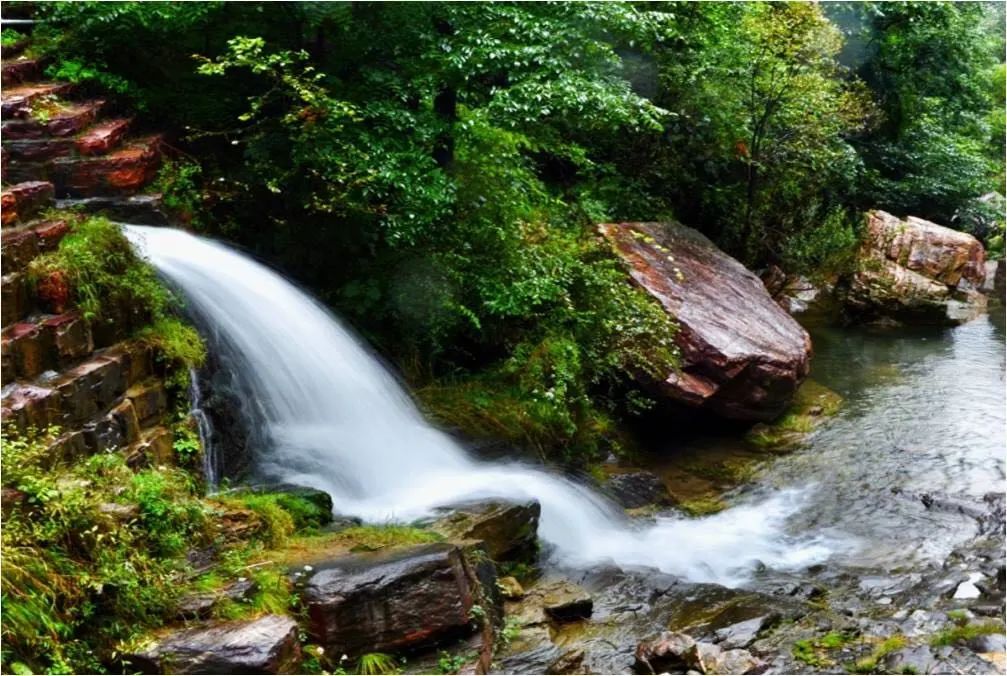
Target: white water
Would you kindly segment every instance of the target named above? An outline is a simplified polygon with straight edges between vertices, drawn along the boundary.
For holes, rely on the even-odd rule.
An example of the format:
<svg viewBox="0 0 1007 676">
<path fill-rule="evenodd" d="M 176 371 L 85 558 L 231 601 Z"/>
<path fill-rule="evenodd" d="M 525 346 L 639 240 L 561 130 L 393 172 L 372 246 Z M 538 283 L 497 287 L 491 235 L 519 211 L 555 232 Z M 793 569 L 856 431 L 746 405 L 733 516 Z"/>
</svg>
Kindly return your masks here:
<svg viewBox="0 0 1007 676">
<path fill-rule="evenodd" d="M 278 274 L 222 244 L 172 229 L 124 226 L 130 239 L 183 295 L 187 304 L 245 378 L 248 401 L 256 411 L 258 439 L 257 470 L 268 477 L 323 489 L 333 496 L 335 512 L 356 515 L 370 521 L 410 520 L 428 514 L 433 508 L 467 499 L 493 497 L 536 498 L 542 506 L 539 536 L 553 546 L 553 555 L 560 563 L 583 566 L 610 561 L 623 565 L 651 566 L 695 580 L 741 585 L 757 561 L 775 569 L 801 567 L 823 560 L 831 551 L 823 540 L 794 541 L 783 533 L 786 518 L 800 508 L 805 493 L 794 490 L 776 492 L 758 503 L 736 507 L 704 519 L 662 518 L 642 528 L 634 528 L 614 505 L 585 487 L 542 470 L 515 463 L 486 463 L 473 460 L 456 442 L 426 423 L 404 390 L 381 364 L 321 305 Z"/>
</svg>

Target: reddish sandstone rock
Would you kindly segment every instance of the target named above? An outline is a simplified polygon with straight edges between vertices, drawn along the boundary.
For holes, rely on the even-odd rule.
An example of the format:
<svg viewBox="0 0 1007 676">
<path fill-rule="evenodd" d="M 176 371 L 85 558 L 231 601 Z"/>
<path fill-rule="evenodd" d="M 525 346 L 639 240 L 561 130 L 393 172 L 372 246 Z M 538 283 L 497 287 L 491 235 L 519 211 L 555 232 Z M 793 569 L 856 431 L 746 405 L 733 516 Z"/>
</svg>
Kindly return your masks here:
<svg viewBox="0 0 1007 676">
<path fill-rule="evenodd" d="M 6 122 L 3 126 L 3 132 L 6 138 L 11 140 L 38 139 L 49 137 L 64 137 L 74 135 L 91 125 L 97 118 L 104 103 L 101 99 L 79 103 L 58 101 L 50 104 L 46 115 L 41 118 L 31 115 Z"/>
<path fill-rule="evenodd" d="M 40 64 L 38 60 L 22 57 L 7 61 L 2 62 L 2 83 L 4 87 L 10 87 L 18 84 L 38 77 L 40 73 Z M 5 56 L 8 50 L 4 48 Z"/>
<path fill-rule="evenodd" d="M 2 207 L 2 221 L 5 226 L 18 221 L 25 221 L 40 210 L 52 204 L 54 196 L 54 188 L 51 183 L 43 181 L 28 181 L 11 186 L 3 191 L 0 203 Z"/>
<path fill-rule="evenodd" d="M 0 236 L 0 265 L 6 273 L 21 271 L 38 253 L 38 244 L 36 234 L 32 228 L 26 226 L 22 226 L 17 228 L 5 229 Z"/>
<path fill-rule="evenodd" d="M 154 178 L 160 163 L 160 138 L 155 136 L 138 140 L 104 155 L 75 158 L 60 158 L 53 163 L 53 173 L 62 193 L 74 196 L 86 196 L 116 194 L 136 192 Z"/>
<path fill-rule="evenodd" d="M 804 329 L 772 300 L 759 278 L 695 230 L 673 223 L 623 223 L 598 226 L 627 266 L 634 281 L 657 300 L 680 325 L 676 341 L 682 356 L 681 370 L 670 374 L 662 383 L 646 383 L 663 396 L 686 405 L 706 408 L 726 418 L 749 421 L 770 420 L 782 413 L 810 369 L 811 341 Z"/>
<path fill-rule="evenodd" d="M 970 235 L 913 217 L 902 220 L 883 211 L 868 212 L 866 227 L 857 257 L 856 270 L 850 281 L 846 301 L 847 309 L 854 314 L 871 319 L 882 318 L 921 322 L 958 323 L 974 316 L 983 306 L 983 297 L 976 291 L 982 286 L 985 275 L 985 252 L 980 242 Z"/>
<path fill-rule="evenodd" d="M 71 311 L 66 313 L 45 319 L 41 322 L 41 327 L 48 337 L 57 365 L 63 369 L 76 361 L 85 357 L 93 351 L 93 344 L 89 324 L 78 311 Z"/>
<path fill-rule="evenodd" d="M 30 322 L 21 322 L 4 329 L 2 342 L 4 352 L 10 354 L 13 360 L 17 377 L 28 379 L 34 378 L 44 371 L 52 368 L 55 364 L 51 334 L 45 332 L 40 325 Z"/>
<path fill-rule="evenodd" d="M 126 118 L 117 118 L 98 123 L 85 131 L 75 141 L 76 151 L 82 155 L 99 155 L 107 152 L 117 145 L 127 132 L 132 120 Z"/>
<path fill-rule="evenodd" d="M 53 424 L 58 424 L 60 420 L 60 404 L 59 395 L 54 389 L 27 384 L 19 384 L 2 399 L 2 417 L 4 422 L 11 421 L 19 432 L 24 433 L 29 429 L 42 430 Z"/>
<path fill-rule="evenodd" d="M 24 318 L 28 315 L 30 308 L 28 284 L 24 274 L 14 272 L 9 274 L 5 274 L 0 281 L 0 315 L 2 315 L 2 325 L 7 326 Z"/>
<path fill-rule="evenodd" d="M 35 102 L 46 97 L 57 97 L 69 93 L 73 88 L 72 83 L 60 82 L 54 83 L 34 83 L 5 88 L 0 101 L 0 112 L 4 118 L 27 116 L 30 112 L 31 105 Z"/>
</svg>

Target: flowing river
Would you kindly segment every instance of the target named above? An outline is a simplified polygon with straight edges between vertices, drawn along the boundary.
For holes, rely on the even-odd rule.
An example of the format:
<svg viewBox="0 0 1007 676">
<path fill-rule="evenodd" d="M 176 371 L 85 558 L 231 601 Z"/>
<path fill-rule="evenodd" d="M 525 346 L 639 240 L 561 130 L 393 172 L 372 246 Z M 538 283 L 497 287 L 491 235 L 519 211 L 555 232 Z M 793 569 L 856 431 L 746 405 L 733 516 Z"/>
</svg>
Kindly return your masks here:
<svg viewBox="0 0 1007 676">
<path fill-rule="evenodd" d="M 515 462 L 481 462 L 470 457 L 457 443 L 425 422 L 400 384 L 359 341 L 316 301 L 276 273 L 227 246 L 173 229 L 126 226 L 127 235 L 181 294 L 212 350 L 227 356 L 245 401 L 255 468 L 267 478 L 319 487 L 333 495 L 336 511 L 374 521 L 407 520 L 423 516 L 436 507 L 478 497 L 537 498 L 543 506 L 540 533 L 556 563 L 583 567 L 611 561 L 624 566 L 649 566 L 693 580 L 744 586 L 757 570 L 796 571 L 824 562 L 887 567 L 914 557 L 939 557 L 975 529 L 959 514 L 937 519 L 907 494 L 930 491 L 977 496 L 1004 488 L 1004 328 L 986 317 L 952 330 L 880 332 L 822 329 L 813 332 L 816 353 L 812 377 L 846 397 L 844 411 L 808 437 L 798 450 L 767 463 L 754 482 L 730 496 L 731 508 L 699 520 L 663 515 L 642 523 L 629 521 L 606 499 L 586 487 L 541 469 Z M 723 438 L 688 442 L 723 446 Z"/>
</svg>

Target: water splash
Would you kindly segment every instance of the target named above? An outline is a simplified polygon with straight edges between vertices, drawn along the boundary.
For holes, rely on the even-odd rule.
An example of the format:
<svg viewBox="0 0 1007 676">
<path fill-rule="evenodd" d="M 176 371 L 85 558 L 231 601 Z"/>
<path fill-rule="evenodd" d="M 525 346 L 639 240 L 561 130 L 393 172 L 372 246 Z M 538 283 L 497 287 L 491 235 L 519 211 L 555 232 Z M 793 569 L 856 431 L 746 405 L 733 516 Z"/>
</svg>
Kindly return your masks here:
<svg viewBox="0 0 1007 676">
<path fill-rule="evenodd" d="M 213 429 L 212 424 L 203 407 L 203 396 L 200 388 L 198 375 L 194 369 L 190 369 L 189 378 L 190 383 L 189 394 L 191 406 L 190 414 L 196 422 L 198 435 L 203 453 L 203 477 L 212 492 L 218 487 L 220 478 L 220 462 L 213 439 Z"/>
<path fill-rule="evenodd" d="M 784 534 L 785 519 L 799 509 L 805 492 L 792 490 L 771 494 L 760 502 L 734 508 L 705 519 L 662 518 L 645 527 L 633 527 L 618 508 L 586 487 L 521 463 L 484 463 L 475 461 L 449 437 L 427 424 L 399 382 L 324 307 L 278 274 L 222 244 L 172 229 L 125 225 L 127 236 L 181 293 L 204 334 L 211 337 L 211 348 L 226 352 L 229 363 L 237 367 L 244 398 L 256 412 L 251 442 L 256 470 L 267 477 L 320 488 L 332 494 L 335 511 L 375 521 L 412 519 L 429 513 L 435 507 L 467 499 L 492 497 L 535 498 L 542 504 L 540 533 L 559 562 L 579 566 L 611 560 L 619 564 L 652 566 L 699 581 L 739 585 L 759 562 L 772 568 L 794 568 L 825 559 L 831 550 L 821 539 L 796 541 Z"/>
</svg>

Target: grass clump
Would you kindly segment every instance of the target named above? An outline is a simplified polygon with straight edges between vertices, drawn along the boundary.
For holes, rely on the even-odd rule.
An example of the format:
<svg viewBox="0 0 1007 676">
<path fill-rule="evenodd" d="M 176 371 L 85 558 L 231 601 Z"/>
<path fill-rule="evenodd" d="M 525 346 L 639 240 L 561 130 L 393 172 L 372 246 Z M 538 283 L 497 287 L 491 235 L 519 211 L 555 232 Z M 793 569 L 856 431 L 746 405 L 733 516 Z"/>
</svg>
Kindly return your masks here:
<svg viewBox="0 0 1007 676">
<path fill-rule="evenodd" d="M 262 492 L 250 491 L 235 493 L 216 497 L 220 503 L 229 507 L 251 510 L 259 516 L 265 526 L 264 539 L 267 544 L 274 547 L 283 545 L 294 532 L 318 529 L 332 517 L 317 504 L 299 495 L 281 492 Z"/>
<path fill-rule="evenodd" d="M 833 631 L 816 638 L 797 640 L 792 647 L 791 654 L 797 660 L 814 667 L 829 667 L 833 662 L 827 655 L 828 651 L 838 649 L 848 644 L 854 637 L 846 632 Z"/>
<path fill-rule="evenodd" d="M 341 531 L 335 534 L 336 539 L 349 544 L 351 551 L 372 551 L 389 547 L 436 542 L 443 540 L 442 536 L 433 531 L 406 525 L 386 524 L 388 525 L 364 525 L 352 527 Z"/>
<path fill-rule="evenodd" d="M 904 636 L 897 634 L 884 639 L 876 645 L 869 655 L 858 660 L 846 668 L 853 673 L 863 674 L 874 673 L 878 668 L 878 663 L 885 657 L 891 653 L 901 649 L 908 645 L 908 639 Z"/>
<path fill-rule="evenodd" d="M 946 628 L 933 636 L 930 642 L 931 646 L 948 646 L 969 641 L 984 635 L 993 634 L 1004 634 L 1005 628 L 1003 623 L 992 621 L 980 623 L 968 624 L 963 619 L 955 621 Z"/>
</svg>

